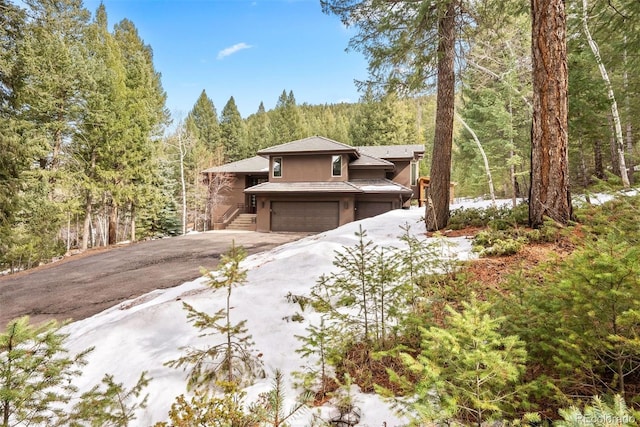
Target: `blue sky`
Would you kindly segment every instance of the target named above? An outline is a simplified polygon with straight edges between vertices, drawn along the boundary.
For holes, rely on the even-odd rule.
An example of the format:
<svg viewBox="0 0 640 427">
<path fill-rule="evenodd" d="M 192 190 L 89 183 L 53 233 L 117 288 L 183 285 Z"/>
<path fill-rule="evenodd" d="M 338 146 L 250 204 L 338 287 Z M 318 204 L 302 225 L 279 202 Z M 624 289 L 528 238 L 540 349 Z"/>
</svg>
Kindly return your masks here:
<svg viewBox="0 0 640 427">
<path fill-rule="evenodd" d="M 360 95 L 355 87 L 354 79 L 364 79 L 367 75 L 365 58 L 357 51 L 344 52 L 353 33 L 344 27 L 337 16 L 323 14 L 318 0 L 85 0 L 84 5 L 93 13 L 101 2 L 105 4 L 111 27 L 125 17 L 133 21 L 145 42 L 153 48 L 156 69 L 162 74 L 163 86 L 168 95 L 167 106 L 174 116 L 186 116 L 204 88 L 220 113 L 232 95 L 243 117 L 256 112 L 262 100 L 267 110 L 274 107 L 283 89 L 294 92 L 297 103 L 319 104 L 357 101 Z"/>
</svg>

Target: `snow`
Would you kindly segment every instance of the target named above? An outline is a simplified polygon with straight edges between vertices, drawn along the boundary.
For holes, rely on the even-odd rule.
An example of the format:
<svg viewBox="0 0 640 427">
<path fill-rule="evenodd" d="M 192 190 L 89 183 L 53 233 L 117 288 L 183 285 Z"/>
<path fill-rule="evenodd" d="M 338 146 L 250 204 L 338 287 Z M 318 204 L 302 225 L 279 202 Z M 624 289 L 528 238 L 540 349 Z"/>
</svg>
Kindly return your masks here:
<svg viewBox="0 0 640 427">
<path fill-rule="evenodd" d="M 381 247 L 402 245 L 396 237 L 403 233 L 399 226 L 410 225 L 412 234 L 426 239 L 423 219 L 424 207 L 404 210 L 395 210 L 379 216 L 347 224 L 334 230 L 311 236 L 247 258 L 241 266 L 248 271 L 247 282 L 232 291 L 232 322 L 236 323 L 244 319 L 255 343 L 254 350 L 262 355 L 266 376 L 246 389 L 248 403 L 271 388 L 274 370 L 281 369 L 287 384 L 287 397 L 291 404 L 300 390 L 294 390 L 292 372 L 301 370 L 310 361 L 302 359 L 295 351 L 301 345 L 294 335 L 304 335 L 307 325 L 319 323 L 319 316 L 308 308 L 302 313 L 298 304 L 289 303 L 286 298 L 287 293 L 307 295 L 320 276 L 333 270 L 334 251 L 357 243 L 356 233 L 361 225 L 368 237 Z M 128 388 L 133 386 L 143 371 L 147 371 L 152 380 L 144 392 L 149 394 L 148 407 L 137 412 L 137 418 L 131 425 L 148 426 L 167 419 L 167 414 L 176 396 L 186 393 L 186 371 L 163 366 L 166 362 L 177 358 L 182 354 L 181 347 L 189 346 L 204 348 L 213 337 L 200 338 L 198 330 L 188 323 L 182 302 L 187 302 L 199 310 L 212 313 L 223 307 L 226 295 L 224 290 L 214 291 L 204 285 L 202 278 L 168 289 L 155 291 L 113 307 L 92 317 L 67 325 L 64 331 L 70 335 L 67 342 L 69 351 L 74 354 L 94 345 L 95 349 L 88 357 L 88 364 L 76 384 L 82 393 L 98 383 L 106 373 L 113 374 L 116 382 L 121 382 Z M 404 425 L 407 421 L 393 412 L 389 403 L 375 395 L 356 392 L 354 399 L 363 412 L 359 426 Z M 464 237 L 449 238 L 456 257 L 464 259 L 471 257 L 471 241 Z M 294 420 L 292 426 L 309 425 L 312 412 L 320 411 L 325 416 L 331 415 L 332 407 L 311 410 Z M 465 206 L 479 207 L 491 203 L 476 200 L 452 205 L 453 209 Z M 298 311 L 305 317 L 303 322 L 290 321 L 290 317 Z"/>
</svg>

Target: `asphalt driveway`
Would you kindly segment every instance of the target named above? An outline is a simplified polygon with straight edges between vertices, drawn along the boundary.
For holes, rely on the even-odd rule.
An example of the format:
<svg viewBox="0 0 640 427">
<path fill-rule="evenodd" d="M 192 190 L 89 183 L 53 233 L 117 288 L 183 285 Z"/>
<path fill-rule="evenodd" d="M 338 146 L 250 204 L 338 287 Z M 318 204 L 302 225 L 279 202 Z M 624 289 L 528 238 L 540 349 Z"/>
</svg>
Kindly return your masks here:
<svg viewBox="0 0 640 427">
<path fill-rule="evenodd" d="M 91 251 L 31 270 L 8 276 L 0 277 L 0 326 L 2 330 L 9 320 L 26 315 L 31 317 L 32 322 L 37 323 L 51 319 L 64 320 L 79 320 L 91 316 L 123 301 L 137 297 L 153 290 L 176 286 L 200 276 L 199 267 L 213 269 L 217 264 L 220 254 L 225 252 L 235 240 L 236 245 L 245 247 L 250 254 L 261 252 L 300 238 L 309 234 L 295 233 L 266 233 L 214 231 L 171 238 L 149 241 L 103 250 Z"/>
</svg>

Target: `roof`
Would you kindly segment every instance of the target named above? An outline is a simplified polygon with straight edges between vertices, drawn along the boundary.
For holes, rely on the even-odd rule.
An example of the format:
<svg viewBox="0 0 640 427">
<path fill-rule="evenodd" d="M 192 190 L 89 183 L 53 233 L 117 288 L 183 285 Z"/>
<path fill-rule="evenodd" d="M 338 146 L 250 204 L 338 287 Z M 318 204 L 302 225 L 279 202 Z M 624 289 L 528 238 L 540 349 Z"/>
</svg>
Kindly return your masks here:
<svg viewBox="0 0 640 427">
<path fill-rule="evenodd" d="M 361 153 L 361 157 L 349 163 L 349 167 L 357 169 L 361 168 L 372 169 L 370 168 L 379 169 L 393 169 L 396 167 L 393 163 L 386 160 L 371 156 L 367 154 Z"/>
<path fill-rule="evenodd" d="M 327 138 L 318 136 L 314 136 L 274 146 L 260 150 L 257 154 L 264 156 L 287 154 L 311 154 L 328 152 L 337 153 L 351 153 L 357 157 L 358 155 L 356 148 Z"/>
<path fill-rule="evenodd" d="M 203 173 L 268 173 L 269 169 L 269 160 L 261 156 L 255 156 L 250 158 L 237 161 L 219 166 L 209 168 L 203 171 Z"/>
<path fill-rule="evenodd" d="M 298 193 L 345 193 L 368 194 L 402 194 L 411 195 L 413 190 L 387 179 L 356 179 L 358 180 L 325 182 L 320 181 L 316 182 L 266 182 L 246 189 L 245 192 L 251 194 L 277 193 L 281 194 L 285 193 L 289 194 Z"/>
<path fill-rule="evenodd" d="M 363 193 L 370 194 L 383 194 L 396 193 L 410 195 L 414 192 L 409 188 L 387 179 L 354 179 L 350 181 L 350 183 L 360 189 Z"/>
<path fill-rule="evenodd" d="M 318 181 L 316 182 L 266 182 L 246 189 L 245 192 L 253 194 L 254 193 L 360 193 L 361 190 L 345 181 L 336 181 L 328 182 Z"/>
<path fill-rule="evenodd" d="M 423 156 L 425 151 L 425 146 L 418 144 L 413 144 L 411 145 L 394 145 L 372 146 L 362 146 L 356 147 L 360 154 L 364 154 L 375 157 L 387 160 L 392 159 L 412 159 Z"/>
</svg>

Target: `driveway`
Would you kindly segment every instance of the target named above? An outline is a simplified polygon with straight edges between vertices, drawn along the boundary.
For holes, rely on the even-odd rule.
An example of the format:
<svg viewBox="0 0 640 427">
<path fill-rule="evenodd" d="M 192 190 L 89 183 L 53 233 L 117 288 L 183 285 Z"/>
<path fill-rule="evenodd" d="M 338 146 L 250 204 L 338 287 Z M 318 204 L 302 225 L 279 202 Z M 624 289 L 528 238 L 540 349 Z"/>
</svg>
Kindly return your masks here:
<svg viewBox="0 0 640 427">
<path fill-rule="evenodd" d="M 32 322 L 37 323 L 51 319 L 64 320 L 79 320 L 93 315 L 126 300 L 134 298 L 156 289 L 169 288 L 200 277 L 199 267 L 213 269 L 217 264 L 220 254 L 225 252 L 235 240 L 235 245 L 245 247 L 249 254 L 261 252 L 308 235 L 300 233 L 268 233 L 214 231 L 177 237 L 136 243 L 107 250 L 98 250 L 66 258 L 62 261 L 12 275 L 0 277 L 0 330 L 9 320 L 29 314 Z"/>
</svg>

